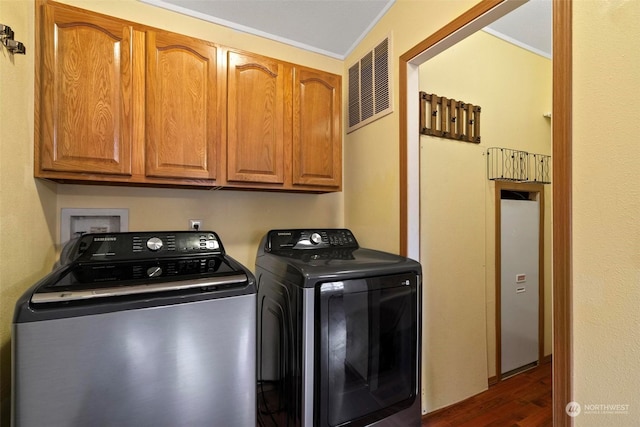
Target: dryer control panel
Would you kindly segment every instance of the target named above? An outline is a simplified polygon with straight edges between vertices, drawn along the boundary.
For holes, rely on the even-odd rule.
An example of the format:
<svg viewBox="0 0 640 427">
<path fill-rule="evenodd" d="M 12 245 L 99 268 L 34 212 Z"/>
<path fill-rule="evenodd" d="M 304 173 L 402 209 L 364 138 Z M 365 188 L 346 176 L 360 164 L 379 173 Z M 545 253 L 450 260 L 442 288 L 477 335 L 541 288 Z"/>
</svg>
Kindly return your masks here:
<svg viewBox="0 0 640 427">
<path fill-rule="evenodd" d="M 357 249 L 359 246 L 354 236 L 350 230 L 346 229 L 292 229 L 290 230 L 272 230 L 268 233 L 265 250 L 268 252 L 317 249 L 325 249 L 346 248 Z"/>
</svg>

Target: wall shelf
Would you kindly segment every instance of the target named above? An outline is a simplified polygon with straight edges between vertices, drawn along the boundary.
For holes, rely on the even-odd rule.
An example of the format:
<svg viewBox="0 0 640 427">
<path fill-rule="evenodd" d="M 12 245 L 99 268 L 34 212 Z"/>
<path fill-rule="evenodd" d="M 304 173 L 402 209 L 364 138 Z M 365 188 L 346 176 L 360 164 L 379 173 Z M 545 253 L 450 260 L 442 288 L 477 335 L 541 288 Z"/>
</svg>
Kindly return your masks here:
<svg viewBox="0 0 640 427">
<path fill-rule="evenodd" d="M 550 172 L 551 174 L 551 156 L 512 149 L 496 147 L 489 147 L 486 152 L 487 158 L 487 179 L 492 180 L 519 182 L 523 182 L 547 184 L 551 183 Z"/>
</svg>

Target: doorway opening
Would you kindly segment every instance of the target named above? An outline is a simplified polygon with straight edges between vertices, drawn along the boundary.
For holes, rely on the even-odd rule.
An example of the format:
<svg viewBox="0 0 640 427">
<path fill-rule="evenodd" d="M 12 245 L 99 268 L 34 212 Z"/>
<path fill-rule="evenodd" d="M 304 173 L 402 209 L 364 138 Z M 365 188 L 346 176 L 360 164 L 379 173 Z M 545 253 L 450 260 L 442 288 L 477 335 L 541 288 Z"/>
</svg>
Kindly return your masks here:
<svg viewBox="0 0 640 427">
<path fill-rule="evenodd" d="M 553 191 L 553 361 L 553 413 L 554 425 L 559 426 L 571 425 L 571 419 L 564 411 L 565 405 L 572 400 L 571 303 L 571 154 L 572 136 L 571 121 L 572 77 L 572 0 L 560 2 L 553 2 L 553 98 L 552 151 L 554 184 Z M 422 63 L 517 7 L 516 2 L 504 0 L 487 0 L 477 4 L 426 39 L 404 53 L 399 59 L 399 89 L 400 203 L 400 250 L 403 254 L 420 260 L 420 188 L 419 143 L 419 118 L 418 105 L 411 96 L 419 91 L 418 67 Z"/>
</svg>

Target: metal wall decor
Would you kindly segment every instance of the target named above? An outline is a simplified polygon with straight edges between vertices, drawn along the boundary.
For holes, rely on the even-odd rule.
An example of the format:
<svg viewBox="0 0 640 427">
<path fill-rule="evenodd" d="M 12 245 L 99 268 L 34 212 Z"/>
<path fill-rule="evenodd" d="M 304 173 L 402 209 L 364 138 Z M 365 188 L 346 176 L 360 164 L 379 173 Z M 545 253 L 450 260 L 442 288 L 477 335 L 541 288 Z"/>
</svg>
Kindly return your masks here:
<svg viewBox="0 0 640 427">
<path fill-rule="evenodd" d="M 481 143 L 480 128 L 480 119 L 481 107 L 465 102 L 438 96 L 434 94 L 430 94 L 420 91 L 420 134 L 476 143 Z"/>
<path fill-rule="evenodd" d="M 492 180 L 538 183 L 547 184 L 551 184 L 550 173 L 551 173 L 550 156 L 518 150 L 496 147 L 487 148 L 487 179 Z"/>
<path fill-rule="evenodd" d="M 0 40 L 10 53 L 15 54 L 25 54 L 26 50 L 25 46 L 21 42 L 14 40 L 14 32 L 10 27 L 0 23 Z"/>
</svg>

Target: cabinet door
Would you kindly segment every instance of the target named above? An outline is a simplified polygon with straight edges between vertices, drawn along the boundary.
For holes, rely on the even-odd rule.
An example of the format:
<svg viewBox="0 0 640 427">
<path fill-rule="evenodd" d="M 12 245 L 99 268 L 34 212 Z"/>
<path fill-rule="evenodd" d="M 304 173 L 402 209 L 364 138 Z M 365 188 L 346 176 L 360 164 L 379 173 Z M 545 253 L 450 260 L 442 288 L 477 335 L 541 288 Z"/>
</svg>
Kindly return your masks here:
<svg viewBox="0 0 640 427">
<path fill-rule="evenodd" d="M 227 113 L 227 180 L 238 181 L 268 183 L 284 183 L 284 117 L 285 65 L 275 60 L 255 55 L 242 54 L 230 51 L 227 58 L 227 78 L 228 90 Z"/>
<path fill-rule="evenodd" d="M 39 111 L 39 137 L 36 170 L 126 175 L 131 175 L 133 106 L 132 42 L 133 28 L 122 21 L 107 18 L 90 13 L 45 5 L 44 9 L 42 34 L 41 103 Z"/>
<path fill-rule="evenodd" d="M 300 67 L 296 67 L 295 71 L 293 101 L 293 157 L 292 162 L 293 184 L 299 184 L 319 186 L 341 187 L 342 175 L 341 106 L 341 80 L 340 76 Z"/>
<path fill-rule="evenodd" d="M 156 177 L 204 179 L 216 179 L 216 151 L 218 142 L 216 116 L 217 71 L 215 46 L 207 42 L 176 34 L 160 31 L 148 31 L 146 35 L 147 57 L 146 112 L 146 175 Z"/>
</svg>

